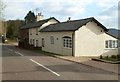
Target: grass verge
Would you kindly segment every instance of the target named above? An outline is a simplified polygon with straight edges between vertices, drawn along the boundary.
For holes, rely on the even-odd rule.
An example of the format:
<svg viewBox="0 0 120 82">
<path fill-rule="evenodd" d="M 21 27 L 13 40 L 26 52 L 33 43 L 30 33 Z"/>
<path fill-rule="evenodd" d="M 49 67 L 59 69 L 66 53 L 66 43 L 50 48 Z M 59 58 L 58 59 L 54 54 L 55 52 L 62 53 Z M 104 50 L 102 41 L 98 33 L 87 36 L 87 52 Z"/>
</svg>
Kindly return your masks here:
<svg viewBox="0 0 120 82">
<path fill-rule="evenodd" d="M 56 54 L 54 53 L 48 52 L 37 49 L 32 49 L 32 51 L 43 54 L 45 54 L 53 56 L 69 56 L 67 55 Z"/>
<path fill-rule="evenodd" d="M 114 62 L 118 62 L 119 61 L 120 63 L 120 59 L 116 58 L 104 58 L 101 60 L 105 60 Z"/>
</svg>

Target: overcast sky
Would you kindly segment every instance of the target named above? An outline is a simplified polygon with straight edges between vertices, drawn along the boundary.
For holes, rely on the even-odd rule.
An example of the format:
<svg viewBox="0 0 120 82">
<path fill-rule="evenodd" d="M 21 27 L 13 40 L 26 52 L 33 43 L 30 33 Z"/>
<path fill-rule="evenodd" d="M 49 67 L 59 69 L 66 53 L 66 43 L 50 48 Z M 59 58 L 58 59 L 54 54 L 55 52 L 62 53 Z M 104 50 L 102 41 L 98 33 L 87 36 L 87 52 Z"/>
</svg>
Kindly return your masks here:
<svg viewBox="0 0 120 82">
<path fill-rule="evenodd" d="M 44 15 L 45 18 L 54 17 L 62 22 L 67 20 L 69 16 L 73 20 L 81 19 L 83 18 L 94 17 L 105 26 L 108 28 L 118 28 L 118 1 L 120 0 L 2 0 L 7 6 L 5 10 L 4 11 L 5 19 L 8 20 L 22 19 L 23 20 L 26 15 L 30 10 L 33 11 L 34 11 L 35 15 L 40 12 Z M 36 13 L 36 8 L 38 8 L 37 12 Z"/>
</svg>

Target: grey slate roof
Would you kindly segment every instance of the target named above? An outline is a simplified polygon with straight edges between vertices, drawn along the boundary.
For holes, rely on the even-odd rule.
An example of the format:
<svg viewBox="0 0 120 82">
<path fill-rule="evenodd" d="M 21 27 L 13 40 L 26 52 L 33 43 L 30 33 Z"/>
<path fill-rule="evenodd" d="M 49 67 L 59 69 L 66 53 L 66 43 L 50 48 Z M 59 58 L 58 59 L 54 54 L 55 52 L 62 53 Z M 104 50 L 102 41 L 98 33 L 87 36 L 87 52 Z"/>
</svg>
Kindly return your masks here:
<svg viewBox="0 0 120 82">
<path fill-rule="evenodd" d="M 47 22 L 52 19 L 54 19 L 59 22 L 58 20 L 53 17 L 51 17 L 51 18 L 43 20 L 41 20 L 37 22 L 32 22 L 20 28 L 21 30 L 24 29 L 33 28 L 41 26 L 43 26 L 41 25 Z"/>
<path fill-rule="evenodd" d="M 74 31 L 78 29 L 84 25 L 86 25 L 88 22 L 93 21 L 97 23 L 97 25 L 101 26 L 105 31 L 109 30 L 105 27 L 94 18 L 92 17 L 90 18 L 83 19 L 79 20 L 76 20 L 65 22 L 58 23 L 54 24 L 52 24 L 40 30 L 40 32 L 55 32 L 68 31 Z"/>
<path fill-rule="evenodd" d="M 116 38 L 120 39 L 120 30 L 116 29 L 108 29 L 110 30 L 106 33 Z"/>
</svg>

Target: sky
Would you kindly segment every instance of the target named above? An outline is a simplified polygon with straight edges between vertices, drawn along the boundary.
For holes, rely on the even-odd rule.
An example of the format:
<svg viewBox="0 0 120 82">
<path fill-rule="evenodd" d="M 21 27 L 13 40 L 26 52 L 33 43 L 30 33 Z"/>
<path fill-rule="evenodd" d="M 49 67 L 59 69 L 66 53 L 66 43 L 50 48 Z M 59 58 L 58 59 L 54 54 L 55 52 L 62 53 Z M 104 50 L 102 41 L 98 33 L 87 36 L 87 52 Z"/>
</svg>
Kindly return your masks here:
<svg viewBox="0 0 120 82">
<path fill-rule="evenodd" d="M 37 13 L 41 13 L 43 14 L 45 19 L 49 18 L 50 17 L 54 17 L 60 21 L 63 22 L 67 20 L 69 16 L 70 18 L 71 16 L 71 20 L 76 20 L 86 18 L 93 17 L 95 18 L 106 27 L 109 28 L 114 28 L 118 29 L 118 4 L 119 0 L 2 0 L 2 1 L 6 6 L 6 8 L 4 10 L 4 18 L 7 20 L 15 20 L 17 19 L 24 20 L 24 18 L 26 15 L 30 10 L 33 11 L 37 16 Z M 37 8 L 37 12 L 36 10 Z"/>
</svg>

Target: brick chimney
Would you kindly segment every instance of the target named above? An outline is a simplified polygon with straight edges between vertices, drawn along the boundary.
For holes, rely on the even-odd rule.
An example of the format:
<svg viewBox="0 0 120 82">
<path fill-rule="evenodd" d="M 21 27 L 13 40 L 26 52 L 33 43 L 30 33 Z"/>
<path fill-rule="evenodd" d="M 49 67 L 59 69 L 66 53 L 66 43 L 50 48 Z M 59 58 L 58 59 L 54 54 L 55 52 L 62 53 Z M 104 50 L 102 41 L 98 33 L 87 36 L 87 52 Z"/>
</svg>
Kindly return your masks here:
<svg viewBox="0 0 120 82">
<path fill-rule="evenodd" d="M 71 16 L 70 18 L 69 16 L 67 21 L 71 21 Z"/>
<path fill-rule="evenodd" d="M 43 17 L 42 13 L 38 13 L 38 15 L 36 17 L 36 21 L 44 20 L 44 15 Z"/>
</svg>

